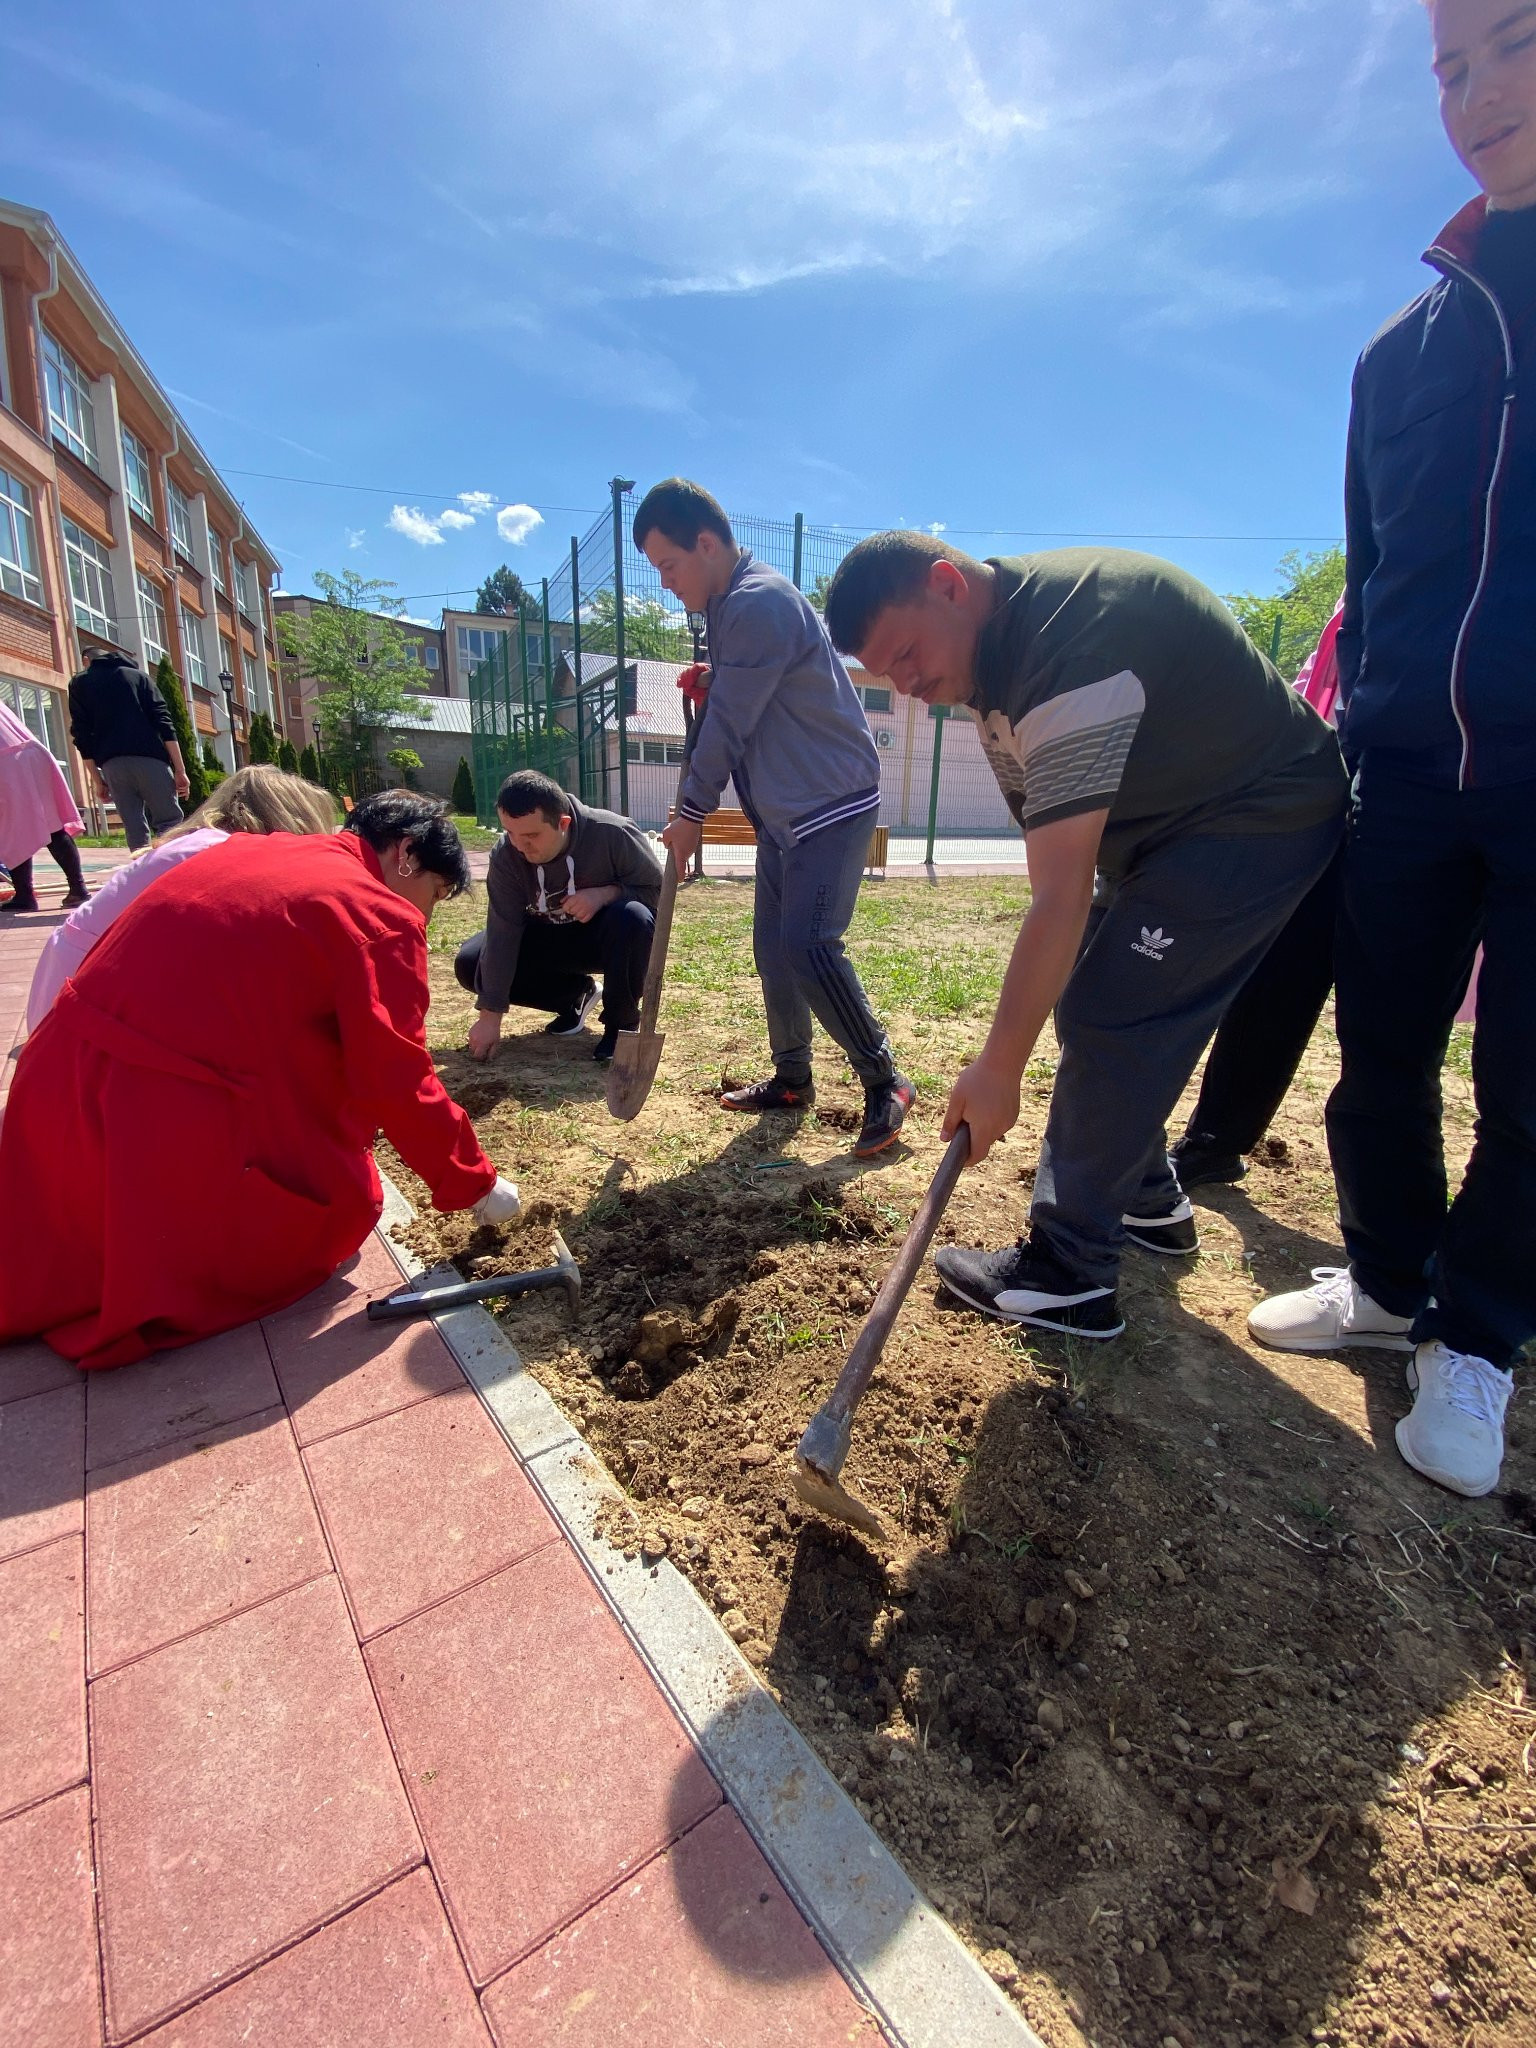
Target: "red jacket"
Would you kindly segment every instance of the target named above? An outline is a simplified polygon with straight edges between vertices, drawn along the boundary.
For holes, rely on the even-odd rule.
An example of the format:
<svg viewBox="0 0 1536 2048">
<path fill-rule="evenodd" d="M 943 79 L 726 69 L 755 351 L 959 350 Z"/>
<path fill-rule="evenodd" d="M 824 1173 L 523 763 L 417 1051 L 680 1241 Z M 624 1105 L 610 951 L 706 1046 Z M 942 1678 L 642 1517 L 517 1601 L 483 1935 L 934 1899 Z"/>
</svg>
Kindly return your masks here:
<svg viewBox="0 0 1536 2048">
<path fill-rule="evenodd" d="M 21 1054 L 0 1135 L 0 1342 L 37 1336 L 84 1365 L 115 1365 L 275 1312 L 318 1285 L 361 1244 L 379 1215 L 381 1193 L 370 1145 L 380 1128 L 445 1210 L 469 1207 L 495 1180 L 468 1119 L 439 1083 L 423 1035 L 429 992 L 422 916 L 383 882 L 377 858 L 357 837 L 235 836 L 164 875 L 125 912 L 66 987 Z"/>
</svg>

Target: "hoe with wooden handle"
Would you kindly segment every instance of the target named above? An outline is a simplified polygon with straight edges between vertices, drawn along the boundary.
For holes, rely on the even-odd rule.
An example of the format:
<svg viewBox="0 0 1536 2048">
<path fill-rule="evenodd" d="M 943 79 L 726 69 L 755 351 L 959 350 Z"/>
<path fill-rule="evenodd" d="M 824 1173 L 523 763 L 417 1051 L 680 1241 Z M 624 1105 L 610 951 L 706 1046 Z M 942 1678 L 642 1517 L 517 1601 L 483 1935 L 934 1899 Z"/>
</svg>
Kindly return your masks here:
<svg viewBox="0 0 1536 2048">
<path fill-rule="evenodd" d="M 853 1412 L 864 1394 L 936 1228 L 970 1152 L 969 1126 L 960 1124 L 912 1221 L 896 1260 L 885 1277 L 829 1398 L 812 1418 L 799 1443 L 793 1459 L 793 1483 L 800 1499 L 812 1508 L 879 1538 L 887 1533 L 877 1514 L 841 1484 L 840 1474 L 849 1451 Z"/>
<path fill-rule="evenodd" d="M 606 1085 L 606 1104 L 611 1115 L 620 1121 L 632 1120 L 644 1105 L 654 1082 L 666 1036 L 656 1026 L 678 880 L 676 861 L 668 849 L 655 918 L 638 1029 L 618 1031 Z"/>
</svg>

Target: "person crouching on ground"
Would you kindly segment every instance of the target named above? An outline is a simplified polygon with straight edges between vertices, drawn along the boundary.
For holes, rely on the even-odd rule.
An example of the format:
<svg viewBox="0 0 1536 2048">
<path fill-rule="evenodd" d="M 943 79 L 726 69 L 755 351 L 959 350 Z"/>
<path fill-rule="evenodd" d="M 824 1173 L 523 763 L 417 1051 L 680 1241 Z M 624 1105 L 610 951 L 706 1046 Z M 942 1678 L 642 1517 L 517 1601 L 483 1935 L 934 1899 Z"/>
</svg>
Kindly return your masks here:
<svg viewBox="0 0 1536 2048">
<path fill-rule="evenodd" d="M 706 613 L 711 682 L 673 820 L 662 835 L 682 874 L 698 850 L 703 819 L 716 809 L 730 779 L 757 837 L 753 946 L 763 991 L 774 1070 L 773 1077 L 721 1095 L 723 1107 L 746 1113 L 806 1107 L 812 1101 L 812 1016 L 843 1050 L 865 1088 L 865 1112 L 854 1155 L 870 1157 L 894 1143 L 917 1091 L 896 1068 L 887 1034 L 874 1017 L 842 940 L 854 910 L 880 798 L 878 759 L 859 701 L 814 609 L 793 585 L 739 548 L 721 505 L 697 484 L 672 478 L 648 491 L 633 519 L 634 541 L 689 613 Z"/>
<path fill-rule="evenodd" d="M 1018 1121 L 1022 1072 L 1053 1006 L 1060 1056 L 1026 1238 L 1000 1252 L 941 1247 L 934 1261 L 949 1291 L 987 1315 L 1106 1340 L 1122 1333 L 1116 1282 L 1123 1243 L 1171 1255 L 1198 1249 L 1191 1209 L 1167 1160 L 1165 1124 L 1207 1040 L 1237 989 L 1332 857 L 1341 833 L 1347 781 L 1334 733 L 1286 684 L 1215 595 L 1170 563 L 1134 553 L 1083 548 L 981 562 L 926 534 L 873 535 L 847 555 L 828 592 L 826 619 L 834 644 L 925 705 L 968 705 L 1009 808 L 1025 831 L 1031 898 L 983 1050 L 953 1084 L 943 1135 L 968 1122 L 975 1162 Z"/>
<path fill-rule="evenodd" d="M 304 1296 L 358 1249 L 379 1217 L 383 1198 L 371 1146 L 380 1128 L 445 1211 L 472 1209 L 483 1222 L 502 1223 L 518 1213 L 517 1193 L 484 1156 L 468 1118 L 439 1083 L 423 1035 L 428 999 L 426 927 L 436 903 L 469 885 L 468 861 L 444 804 L 415 793 L 394 790 L 359 802 L 344 831 L 320 837 L 235 835 L 160 876 L 102 938 L 22 1049 L 0 1133 L 0 1343 L 36 1337 L 85 1367 L 114 1367 L 272 1313 Z"/>
<path fill-rule="evenodd" d="M 496 801 L 504 835 L 493 850 L 487 873 L 487 927 L 464 942 L 455 959 L 456 978 L 477 998 L 478 1015 L 468 1034 L 468 1050 L 477 1060 L 492 1057 L 499 1046 L 503 1015 L 510 1006 L 554 1012 L 547 1035 L 576 1036 L 599 996 L 591 974 L 602 974 L 602 1031 L 592 1055 L 600 1063 L 613 1057 L 617 1031 L 637 1029 L 662 877 L 661 865 L 645 836 L 631 820 L 606 810 L 584 806 L 543 773 L 524 769 L 506 779 Z"/>
<path fill-rule="evenodd" d="M 336 824 L 336 802 L 324 789 L 271 765 L 253 764 L 233 772 L 184 823 L 173 827 L 142 854 L 115 870 L 93 897 L 50 934 L 35 970 L 27 1004 L 27 1029 L 35 1032 L 62 988 L 129 905 L 161 875 L 187 859 L 225 841 L 232 833 L 289 833 L 305 835 L 333 832 Z"/>
</svg>

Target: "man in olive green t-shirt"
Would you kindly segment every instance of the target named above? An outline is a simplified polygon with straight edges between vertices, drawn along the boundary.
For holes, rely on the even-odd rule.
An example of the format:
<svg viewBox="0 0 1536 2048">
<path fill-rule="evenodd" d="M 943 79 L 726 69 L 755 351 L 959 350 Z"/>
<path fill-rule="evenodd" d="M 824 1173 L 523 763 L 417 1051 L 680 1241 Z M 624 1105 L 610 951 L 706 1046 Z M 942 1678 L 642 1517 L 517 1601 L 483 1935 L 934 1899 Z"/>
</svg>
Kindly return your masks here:
<svg viewBox="0 0 1536 2048">
<path fill-rule="evenodd" d="M 1120 550 L 1073 549 L 981 562 L 926 534 L 883 533 L 860 543 L 843 562 L 828 593 L 825 618 L 834 645 L 924 704 L 969 707 L 1008 806 L 1025 833 L 1032 895 L 984 1048 L 954 1083 L 943 1133 L 967 1122 L 976 1161 L 1018 1121 L 1020 1076 L 1053 1007 L 1061 1053 L 1026 1238 L 999 1253 L 944 1246 L 934 1260 L 951 1293 L 999 1318 L 1100 1339 L 1122 1332 L 1115 1290 L 1123 1242 L 1173 1256 L 1198 1249 L 1192 1211 L 1166 1158 L 1166 1121 L 1227 1005 L 1337 848 L 1348 784 L 1334 735 L 1255 647 L 1217 597 L 1172 563 Z"/>
</svg>

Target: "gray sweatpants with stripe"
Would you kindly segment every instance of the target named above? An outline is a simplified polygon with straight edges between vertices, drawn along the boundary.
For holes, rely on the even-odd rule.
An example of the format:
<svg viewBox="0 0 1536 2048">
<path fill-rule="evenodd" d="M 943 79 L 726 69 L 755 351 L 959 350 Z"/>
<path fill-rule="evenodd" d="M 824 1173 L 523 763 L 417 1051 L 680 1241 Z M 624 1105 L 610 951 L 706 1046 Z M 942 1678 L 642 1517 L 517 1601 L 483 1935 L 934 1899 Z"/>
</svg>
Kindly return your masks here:
<svg viewBox="0 0 1536 2048">
<path fill-rule="evenodd" d="M 762 982 L 774 1070 L 789 1085 L 804 1085 L 811 1075 L 813 1016 L 842 1049 L 865 1088 L 889 1081 L 895 1069 L 888 1037 L 871 1012 L 866 995 L 844 948 L 843 935 L 852 916 L 868 853 L 875 814 L 869 813 L 822 830 L 785 850 L 763 835 L 758 838 L 753 936 L 754 960 Z"/>
<path fill-rule="evenodd" d="M 1055 1023 L 1061 1053 L 1034 1189 L 1029 1232 L 1087 1285 L 1115 1286 L 1124 1235 L 1122 1216 L 1164 1214 L 1181 1196 L 1166 1150 L 1166 1123 L 1228 1005 L 1335 852 L 1344 828 L 1340 817 L 1296 833 L 1189 838 L 1150 854 L 1116 884 L 1100 884 L 1076 964 L 1056 1008 Z"/>
</svg>

